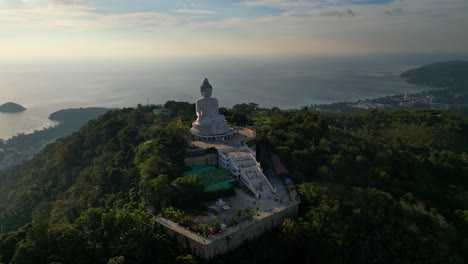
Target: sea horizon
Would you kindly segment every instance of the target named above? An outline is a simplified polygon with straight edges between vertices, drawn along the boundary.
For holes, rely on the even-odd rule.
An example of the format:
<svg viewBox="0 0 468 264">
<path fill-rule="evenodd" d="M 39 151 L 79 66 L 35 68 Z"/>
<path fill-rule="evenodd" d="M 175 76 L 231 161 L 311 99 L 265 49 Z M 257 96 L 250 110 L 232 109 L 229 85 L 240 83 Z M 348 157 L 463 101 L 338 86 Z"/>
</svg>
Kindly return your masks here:
<svg viewBox="0 0 468 264">
<path fill-rule="evenodd" d="M 448 60 L 466 59 L 468 56 L 457 54 L 441 54 L 437 55 L 416 54 L 412 55 L 368 56 L 328 56 L 285 57 L 279 56 L 275 58 L 257 57 L 245 58 L 205 58 L 167 59 L 155 61 L 149 59 L 108 61 L 101 59 L 70 61 L 58 61 L 2 62 L 0 74 L 0 104 L 11 101 L 22 105 L 28 109 L 20 114 L 0 114 L 0 138 L 6 139 L 19 133 L 29 133 L 53 125 L 47 117 L 52 113 L 61 109 L 85 107 L 107 107 L 111 108 L 134 107 L 139 104 L 163 104 L 169 100 L 192 102 L 200 97 L 199 87 L 202 79 L 207 76 L 214 88 L 213 97 L 218 98 L 221 107 L 231 107 L 236 104 L 254 102 L 263 107 L 298 108 L 315 104 L 326 104 L 338 102 L 371 99 L 389 95 L 420 92 L 432 88 L 409 84 L 399 77 L 402 72 L 429 63 Z"/>
</svg>

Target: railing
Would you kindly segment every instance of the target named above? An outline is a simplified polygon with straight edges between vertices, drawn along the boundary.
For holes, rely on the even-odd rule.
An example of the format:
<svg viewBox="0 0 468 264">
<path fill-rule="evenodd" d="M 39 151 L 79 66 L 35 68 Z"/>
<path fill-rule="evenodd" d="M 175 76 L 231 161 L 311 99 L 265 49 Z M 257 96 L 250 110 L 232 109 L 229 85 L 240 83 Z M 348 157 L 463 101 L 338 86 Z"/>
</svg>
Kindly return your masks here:
<svg viewBox="0 0 468 264">
<path fill-rule="evenodd" d="M 261 172 L 260 173 L 262 176 L 264 180 L 265 181 L 266 181 L 270 188 L 271 188 L 272 192 L 276 194 L 277 193 L 277 189 L 273 187 L 271 183 L 270 183 L 265 175 Z"/>
<path fill-rule="evenodd" d="M 273 193 L 277 193 L 277 189 L 273 187 L 271 183 L 268 181 L 267 177 L 263 174 L 262 169 L 260 163 L 256 159 L 256 154 L 251 149 L 244 145 L 243 147 L 235 149 L 234 148 L 228 151 L 236 151 L 247 150 L 251 153 L 244 157 L 230 157 L 219 150 L 218 151 L 221 162 L 220 163 L 230 169 L 231 174 L 238 177 L 246 186 L 249 189 L 255 194 L 256 198 L 259 198 L 260 194 L 252 184 L 249 178 L 244 170 L 245 167 L 254 167 L 255 173 L 255 177 L 260 177 L 260 182 L 266 182 L 269 187 Z M 239 167 L 236 162 L 241 163 Z M 235 168 L 235 172 L 231 170 Z M 227 164 L 224 163 L 227 161 Z M 238 172 L 240 169 L 240 173 Z"/>
<path fill-rule="evenodd" d="M 242 180 L 247 187 L 248 188 L 255 194 L 256 198 L 259 198 L 259 194 L 257 190 L 255 188 L 251 183 L 247 176 L 245 174 L 243 170 L 241 168 L 241 175 L 240 175 Z"/>
</svg>

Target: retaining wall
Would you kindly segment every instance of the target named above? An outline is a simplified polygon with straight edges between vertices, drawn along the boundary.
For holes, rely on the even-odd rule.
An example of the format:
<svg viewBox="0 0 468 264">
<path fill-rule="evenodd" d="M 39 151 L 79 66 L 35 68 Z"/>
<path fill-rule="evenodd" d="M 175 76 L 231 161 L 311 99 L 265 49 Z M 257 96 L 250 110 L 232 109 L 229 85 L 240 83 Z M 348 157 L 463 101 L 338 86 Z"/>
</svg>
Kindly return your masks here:
<svg viewBox="0 0 468 264">
<path fill-rule="evenodd" d="M 238 247 L 248 240 L 252 240 L 257 238 L 267 231 L 281 224 L 285 219 L 292 218 L 297 218 L 298 214 L 298 204 L 293 204 L 274 213 L 263 217 L 257 217 L 252 220 L 244 222 L 234 227 L 229 228 L 220 234 L 206 238 L 194 233 L 179 226 L 173 222 L 164 218 L 158 218 L 156 222 L 158 223 L 159 227 L 165 231 L 167 235 L 175 239 L 178 243 L 180 247 L 204 259 L 208 260 L 220 255 L 224 254 Z"/>
<path fill-rule="evenodd" d="M 206 154 L 198 156 L 190 157 L 185 158 L 184 162 L 185 166 L 189 167 L 193 166 L 206 165 L 214 166 L 218 165 L 218 154 L 216 153 L 212 153 L 214 154 Z"/>
</svg>

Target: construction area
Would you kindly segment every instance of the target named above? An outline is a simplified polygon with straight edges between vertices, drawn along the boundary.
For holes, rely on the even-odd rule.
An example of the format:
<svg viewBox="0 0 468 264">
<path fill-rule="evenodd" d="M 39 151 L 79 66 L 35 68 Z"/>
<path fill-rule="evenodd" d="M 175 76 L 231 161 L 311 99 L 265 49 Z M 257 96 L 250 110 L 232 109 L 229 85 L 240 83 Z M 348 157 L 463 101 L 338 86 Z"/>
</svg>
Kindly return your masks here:
<svg viewBox="0 0 468 264">
<path fill-rule="evenodd" d="M 205 187 L 204 192 L 211 192 L 228 189 L 235 185 L 241 187 L 235 189 L 235 195 L 223 198 L 208 206 L 206 212 L 201 215 L 185 215 L 186 219 L 190 219 L 190 225 L 178 220 L 160 216 L 156 220 L 159 226 L 169 235 L 178 241 L 181 247 L 205 259 L 209 259 L 227 252 L 239 246 L 247 240 L 255 239 L 265 232 L 281 224 L 285 219 L 297 217 L 298 211 L 299 198 L 294 189 L 282 183 L 275 173 L 268 173 L 269 177 L 264 174 L 262 168 L 256 159 L 255 148 L 251 148 L 246 145 L 254 146 L 255 132 L 252 128 L 236 128 L 232 137 L 226 140 L 195 141 L 191 142 L 187 150 L 186 166 L 192 169 L 184 173 L 183 176 L 197 175 Z M 200 226 L 204 226 L 207 231 L 201 230 Z"/>
<path fill-rule="evenodd" d="M 205 192 L 213 192 L 231 189 L 228 193 L 219 192 L 214 195 L 222 195 L 217 202 L 208 205 L 205 211 L 195 215 L 186 213 L 175 208 L 167 208 L 155 219 L 158 226 L 177 241 L 180 247 L 204 259 L 210 259 L 227 252 L 241 245 L 246 241 L 257 238 L 265 232 L 281 224 L 288 218 L 296 218 L 298 214 L 298 205 L 300 201 L 291 180 L 286 186 L 278 177 L 273 169 L 268 170 L 265 174 L 261 165 L 257 160 L 256 149 L 256 131 L 249 127 L 231 127 L 227 122 L 224 115 L 220 114 L 218 99 L 211 97 L 213 87 L 205 76 L 200 87 L 201 97 L 195 101 L 195 110 L 197 118 L 192 124 L 190 131 L 192 135 L 192 140 L 186 150 L 184 166 L 192 168 L 181 176 L 186 177 L 197 175 L 203 184 Z M 232 189 L 232 181 L 238 188 Z M 235 191 L 233 196 L 223 197 L 230 194 Z"/>
<path fill-rule="evenodd" d="M 298 203 L 297 193 L 288 191 L 283 185 L 276 195 L 268 196 L 261 199 L 256 199 L 242 189 L 236 189 L 236 195 L 214 204 L 210 206 L 206 215 L 200 216 L 190 216 L 195 221 L 200 224 L 209 225 L 220 222 L 221 228 L 220 232 L 206 235 L 183 226 L 176 222 L 159 216 L 156 221 L 160 227 L 171 237 L 178 241 L 179 245 L 186 250 L 204 259 L 210 259 L 228 252 L 243 244 L 246 240 L 252 240 L 257 238 L 267 231 L 281 224 L 285 219 L 292 218 L 296 218 L 298 214 Z"/>
<path fill-rule="evenodd" d="M 205 186 L 204 189 L 205 192 L 212 192 L 216 191 L 229 189 L 231 186 L 231 184 L 234 180 L 228 171 L 224 169 L 219 169 L 213 166 L 203 165 L 197 166 L 192 166 L 190 171 L 185 172 L 183 175 L 184 177 L 193 175 L 197 175 Z"/>
</svg>

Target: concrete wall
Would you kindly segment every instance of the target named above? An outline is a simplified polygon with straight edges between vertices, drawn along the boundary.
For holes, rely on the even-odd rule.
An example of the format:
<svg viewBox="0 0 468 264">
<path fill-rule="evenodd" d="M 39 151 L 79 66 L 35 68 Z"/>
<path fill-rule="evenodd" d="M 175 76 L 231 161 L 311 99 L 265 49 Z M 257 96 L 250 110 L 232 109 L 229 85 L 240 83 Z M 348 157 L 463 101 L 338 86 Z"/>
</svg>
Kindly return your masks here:
<svg viewBox="0 0 468 264">
<path fill-rule="evenodd" d="M 294 204 L 276 213 L 261 219 L 256 219 L 242 223 L 236 231 L 232 232 L 228 232 L 229 229 L 225 231 L 229 234 L 221 238 L 210 243 L 209 240 L 205 243 L 197 241 L 177 232 L 159 223 L 159 227 L 165 231 L 167 235 L 175 239 L 178 243 L 180 247 L 204 259 L 210 259 L 228 252 L 238 247 L 248 240 L 252 240 L 257 238 L 267 231 L 272 229 L 277 226 L 281 225 L 284 220 L 290 218 L 296 218 L 298 215 L 298 205 Z"/>
<path fill-rule="evenodd" d="M 218 165 L 218 154 L 216 153 L 212 153 L 214 154 L 206 154 L 198 156 L 190 157 L 185 158 L 184 162 L 185 166 L 191 167 L 189 166 L 205 165 L 209 165 L 214 166 Z"/>
</svg>

